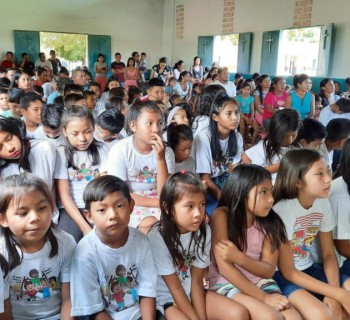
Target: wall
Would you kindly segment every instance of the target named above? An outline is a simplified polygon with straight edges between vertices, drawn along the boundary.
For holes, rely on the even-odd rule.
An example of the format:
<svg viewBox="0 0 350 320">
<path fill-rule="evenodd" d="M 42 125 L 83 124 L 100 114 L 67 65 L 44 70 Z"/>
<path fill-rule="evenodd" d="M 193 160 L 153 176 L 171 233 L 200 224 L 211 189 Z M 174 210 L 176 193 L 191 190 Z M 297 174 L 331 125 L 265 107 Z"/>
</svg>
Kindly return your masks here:
<svg viewBox="0 0 350 320">
<path fill-rule="evenodd" d="M 164 23 L 174 24 L 174 11 L 177 5 L 184 5 L 185 13 L 185 27 L 183 40 L 174 39 L 173 30 L 169 25 L 163 31 L 163 52 L 175 62 L 180 58 L 185 61 L 187 66 L 191 65 L 193 57 L 197 54 L 197 36 L 214 35 L 219 35 L 222 31 L 223 0 L 165 0 L 164 9 Z M 259 71 L 260 67 L 262 38 L 262 32 L 267 31 L 291 28 L 293 24 L 295 0 L 235 0 L 234 32 L 254 32 L 251 67 L 251 73 Z M 330 68 L 330 76 L 337 77 L 346 77 L 350 75 L 350 42 L 350 22 L 349 18 L 350 6 L 350 0 L 313 0 L 313 9 L 311 21 L 311 25 L 321 25 L 331 23 L 335 23 L 336 33 L 334 48 L 334 54 Z"/>
<path fill-rule="evenodd" d="M 6 51 L 14 51 L 13 30 L 51 31 L 103 35 L 111 35 L 112 45 L 112 57 L 116 51 L 120 51 L 125 62 L 134 50 L 147 52 L 149 65 L 156 62 L 162 47 L 163 5 L 163 0 L 44 0 L 1 0 L 0 6 L 2 14 L 0 21 L 0 53 L 1 61 Z"/>
</svg>

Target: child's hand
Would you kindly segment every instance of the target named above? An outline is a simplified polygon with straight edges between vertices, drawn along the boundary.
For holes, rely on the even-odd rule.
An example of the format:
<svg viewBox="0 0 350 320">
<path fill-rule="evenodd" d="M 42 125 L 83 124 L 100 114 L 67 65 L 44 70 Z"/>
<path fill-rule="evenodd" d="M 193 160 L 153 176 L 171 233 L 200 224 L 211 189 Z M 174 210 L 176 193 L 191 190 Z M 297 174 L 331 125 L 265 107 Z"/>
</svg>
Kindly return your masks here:
<svg viewBox="0 0 350 320">
<path fill-rule="evenodd" d="M 279 311 L 282 311 L 290 307 L 288 299 L 284 296 L 280 294 L 276 293 L 271 293 L 273 294 L 266 294 L 265 298 L 264 299 L 264 303 L 268 304 L 270 306 Z"/>
<path fill-rule="evenodd" d="M 204 188 L 207 190 L 208 186 L 207 182 L 205 180 L 201 180 L 201 182 Z"/>
<path fill-rule="evenodd" d="M 157 161 L 160 160 L 165 160 L 165 151 L 166 147 L 164 142 L 160 136 L 158 134 L 154 133 L 154 138 L 151 142 L 152 146 L 152 148 L 155 152 Z"/>
<path fill-rule="evenodd" d="M 340 296 L 338 300 L 347 313 L 348 314 L 350 314 L 350 292 L 346 290 L 338 288 L 336 289 L 339 290 L 340 290 Z"/>
<path fill-rule="evenodd" d="M 341 320 L 342 318 L 342 308 L 341 304 L 337 301 L 333 299 L 326 297 L 324 297 L 323 302 L 323 303 L 327 305 L 331 311 L 333 315 L 333 319 L 337 319 Z"/>
<path fill-rule="evenodd" d="M 224 261 L 231 263 L 237 263 L 239 257 L 241 253 L 241 252 L 236 246 L 234 243 L 228 240 L 221 240 L 215 245 L 215 249 L 216 251 Z"/>
</svg>

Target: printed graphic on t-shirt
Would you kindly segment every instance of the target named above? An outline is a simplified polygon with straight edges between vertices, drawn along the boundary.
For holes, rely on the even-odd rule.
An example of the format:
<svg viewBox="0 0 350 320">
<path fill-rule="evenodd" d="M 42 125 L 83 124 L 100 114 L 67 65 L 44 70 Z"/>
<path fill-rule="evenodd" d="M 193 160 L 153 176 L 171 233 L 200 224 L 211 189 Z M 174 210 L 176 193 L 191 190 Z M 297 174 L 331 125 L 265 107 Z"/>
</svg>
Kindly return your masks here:
<svg viewBox="0 0 350 320">
<path fill-rule="evenodd" d="M 137 284 L 137 279 L 138 273 L 135 263 L 128 269 L 123 265 L 121 264 L 116 267 L 115 275 L 106 275 L 105 278 L 106 281 L 105 284 L 101 284 L 101 289 L 105 303 L 105 307 L 110 310 L 114 312 L 118 312 L 126 309 L 138 304 L 138 296 L 136 288 Z"/>
<path fill-rule="evenodd" d="M 190 251 L 192 252 L 184 252 L 183 256 L 184 258 L 184 265 L 176 270 L 176 274 L 178 275 L 179 279 L 183 281 L 187 279 L 185 278 L 190 278 L 190 269 L 192 265 L 193 260 L 197 259 L 196 258 L 194 251 Z"/>
<path fill-rule="evenodd" d="M 291 242 L 293 250 L 294 259 L 295 263 L 300 265 L 307 264 L 309 259 L 310 253 L 310 247 L 312 243 L 317 235 L 320 229 L 321 221 L 323 217 L 323 213 L 313 213 L 297 218 L 294 228 L 293 233 L 293 238 Z"/>
<path fill-rule="evenodd" d="M 228 153 L 222 154 L 222 152 L 218 160 L 213 160 L 212 171 L 212 176 L 215 177 L 220 175 L 228 171 L 229 166 L 233 164 L 233 162 L 234 158 L 228 156 Z"/>
<path fill-rule="evenodd" d="M 148 166 L 143 166 L 145 167 L 138 169 L 139 168 L 135 168 L 135 171 L 131 174 L 130 178 L 130 182 L 147 183 L 152 183 L 156 182 L 157 174 L 157 173 L 156 169 L 149 168 Z"/>
<path fill-rule="evenodd" d="M 17 300 L 35 301 L 40 300 L 51 297 L 51 296 L 60 293 L 60 282 L 57 281 L 57 275 L 53 272 L 52 268 L 48 268 L 43 270 L 31 269 L 27 275 L 11 275 L 10 282 L 10 289 Z"/>
<path fill-rule="evenodd" d="M 97 168 L 93 169 L 94 168 L 90 165 L 88 166 L 84 163 L 83 163 L 77 168 L 69 167 L 68 170 L 69 176 L 69 180 L 72 181 L 78 181 L 76 182 L 82 181 L 87 182 L 85 181 L 90 181 L 100 176 L 100 172 Z"/>
</svg>

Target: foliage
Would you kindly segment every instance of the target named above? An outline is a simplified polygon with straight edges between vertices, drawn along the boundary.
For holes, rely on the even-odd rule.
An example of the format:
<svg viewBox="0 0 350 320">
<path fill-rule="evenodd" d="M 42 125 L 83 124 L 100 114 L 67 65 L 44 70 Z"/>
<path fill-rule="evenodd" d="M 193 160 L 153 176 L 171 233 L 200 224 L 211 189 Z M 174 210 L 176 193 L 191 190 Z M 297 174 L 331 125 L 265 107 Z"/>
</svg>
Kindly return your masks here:
<svg viewBox="0 0 350 320">
<path fill-rule="evenodd" d="M 315 43 L 319 42 L 320 38 L 320 28 L 318 27 L 313 27 L 309 28 L 302 28 L 292 29 L 288 30 L 287 37 L 289 41 L 304 42 L 306 41 L 310 43 Z"/>
<path fill-rule="evenodd" d="M 69 61 L 82 61 L 85 65 L 86 56 L 87 36 L 80 34 L 52 33 L 46 32 L 41 32 L 40 37 L 41 45 L 46 48 L 55 50 L 57 56 Z"/>
</svg>

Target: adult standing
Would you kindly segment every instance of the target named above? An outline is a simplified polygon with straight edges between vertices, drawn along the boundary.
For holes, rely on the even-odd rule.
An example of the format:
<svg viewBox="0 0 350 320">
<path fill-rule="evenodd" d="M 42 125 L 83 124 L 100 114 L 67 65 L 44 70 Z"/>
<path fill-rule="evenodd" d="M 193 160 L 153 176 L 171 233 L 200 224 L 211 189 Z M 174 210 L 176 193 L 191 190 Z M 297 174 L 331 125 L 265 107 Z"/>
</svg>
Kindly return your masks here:
<svg viewBox="0 0 350 320">
<path fill-rule="evenodd" d="M 1 66 L 3 69 L 16 68 L 16 64 L 14 58 L 13 52 L 9 51 L 6 54 L 6 59 L 2 61 Z"/>
<path fill-rule="evenodd" d="M 125 71 L 125 65 L 121 60 L 121 55 L 118 51 L 115 55 L 115 61 L 111 63 L 111 69 L 113 73 L 113 74 L 119 81 L 122 87 L 124 87 L 125 81 L 124 73 Z"/>
<path fill-rule="evenodd" d="M 101 92 L 105 91 L 107 80 L 108 66 L 105 61 L 104 59 L 104 55 L 101 53 L 99 53 L 98 56 L 97 62 L 95 62 L 94 68 L 95 74 L 96 72 L 95 81 L 98 82 L 100 84 Z"/>
<path fill-rule="evenodd" d="M 52 67 L 53 75 L 57 76 L 61 67 L 61 63 L 60 61 L 56 56 L 55 50 L 50 50 L 50 58 L 47 60 L 51 62 Z"/>
<path fill-rule="evenodd" d="M 218 75 L 217 80 L 214 81 L 213 84 L 217 84 L 222 86 L 225 89 L 228 96 L 232 97 L 236 97 L 236 87 L 234 83 L 234 82 L 229 81 L 229 75 L 228 68 L 226 67 L 220 67 L 218 70 Z"/>
</svg>

